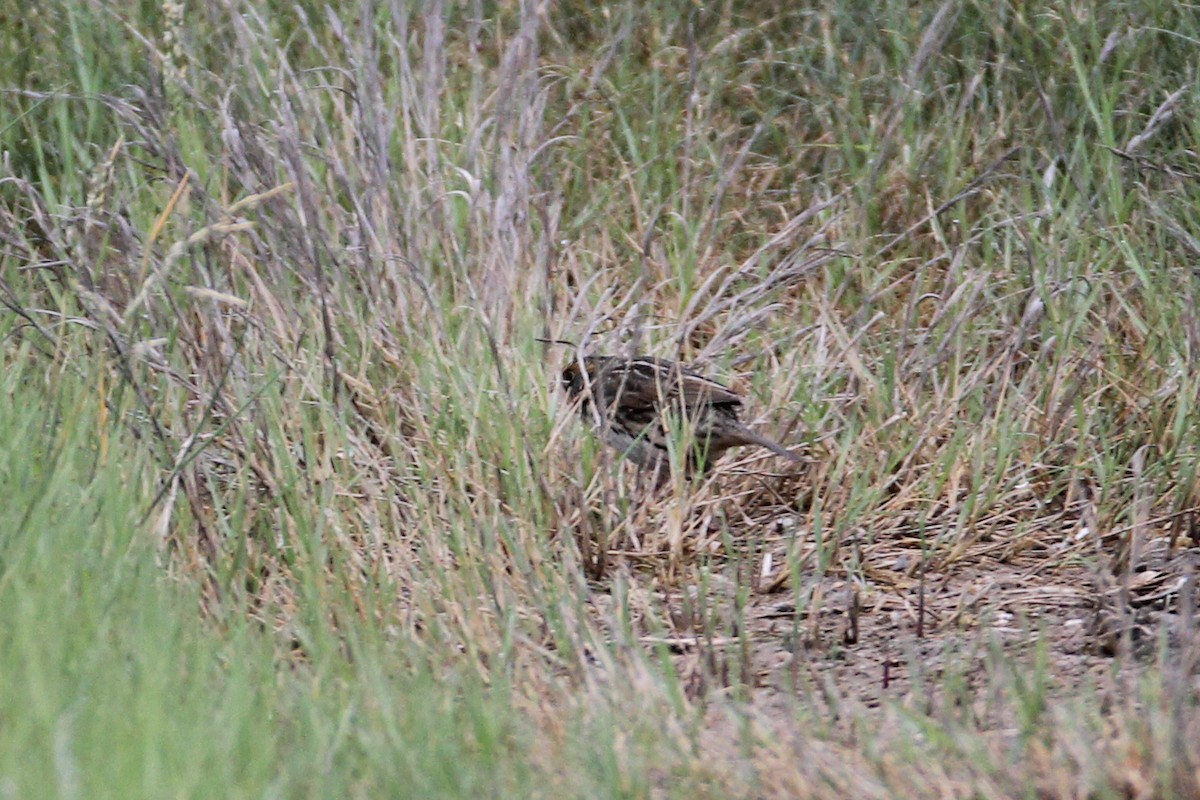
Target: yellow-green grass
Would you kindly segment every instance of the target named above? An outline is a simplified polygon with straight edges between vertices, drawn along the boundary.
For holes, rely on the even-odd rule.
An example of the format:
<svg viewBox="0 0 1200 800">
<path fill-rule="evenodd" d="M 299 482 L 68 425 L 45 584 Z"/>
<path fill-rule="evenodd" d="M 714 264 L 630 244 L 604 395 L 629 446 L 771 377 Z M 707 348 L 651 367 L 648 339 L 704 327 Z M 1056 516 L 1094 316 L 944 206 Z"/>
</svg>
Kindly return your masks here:
<svg viewBox="0 0 1200 800">
<path fill-rule="evenodd" d="M 1200 246 L 1195 8 L 1176 3 L 1017 4 L 787 3 L 457 3 L 23 4 L 0 0 L 0 381 L 0 515 L 0 793 L 15 796 L 383 796 L 1174 797 L 1198 792 L 1193 567 L 1197 536 Z M 750 422 L 808 452 L 809 466 L 727 457 L 709 481 L 657 493 L 585 433 L 554 386 L 571 348 L 539 342 L 559 338 L 598 352 L 645 352 L 690 361 L 748 393 Z"/>
</svg>

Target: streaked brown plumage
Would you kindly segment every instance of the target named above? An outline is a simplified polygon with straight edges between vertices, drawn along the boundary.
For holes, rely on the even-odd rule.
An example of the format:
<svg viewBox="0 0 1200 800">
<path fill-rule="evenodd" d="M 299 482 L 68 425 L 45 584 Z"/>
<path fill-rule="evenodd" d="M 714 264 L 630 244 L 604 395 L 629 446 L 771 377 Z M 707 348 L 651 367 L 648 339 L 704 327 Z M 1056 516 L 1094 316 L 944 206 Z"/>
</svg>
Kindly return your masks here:
<svg viewBox="0 0 1200 800">
<path fill-rule="evenodd" d="M 562 386 L 572 398 L 579 401 L 582 419 L 597 426 L 600 437 L 641 467 L 654 471 L 660 484 L 669 475 L 668 440 L 671 427 L 670 417 L 691 427 L 696 440 L 686 456 L 684 468 L 688 475 L 707 468 L 729 448 L 746 445 L 760 446 L 796 462 L 803 459 L 781 445 L 748 429 L 739 419 L 743 399 L 730 388 L 676 362 L 650 357 L 587 356 L 571 360 L 562 371 Z"/>
</svg>

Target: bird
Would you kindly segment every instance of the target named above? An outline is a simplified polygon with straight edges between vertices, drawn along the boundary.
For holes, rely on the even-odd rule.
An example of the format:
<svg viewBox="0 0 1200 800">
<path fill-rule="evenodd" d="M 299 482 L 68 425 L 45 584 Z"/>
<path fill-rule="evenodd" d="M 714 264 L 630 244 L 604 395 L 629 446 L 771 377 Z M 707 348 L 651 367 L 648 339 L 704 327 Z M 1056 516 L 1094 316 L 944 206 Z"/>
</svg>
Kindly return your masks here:
<svg viewBox="0 0 1200 800">
<path fill-rule="evenodd" d="M 691 428 L 694 437 L 683 459 L 685 476 L 705 473 L 728 448 L 753 444 L 793 461 L 804 461 L 800 456 L 773 440 L 752 431 L 738 419 L 744 399 L 731 388 L 673 360 L 646 356 L 626 357 L 597 355 L 574 357 L 563 367 L 560 384 L 570 398 L 579 404 L 581 419 L 594 424 L 601 438 L 641 468 L 654 471 L 659 486 L 671 475 L 668 448 L 670 432 L 683 424 Z"/>
</svg>

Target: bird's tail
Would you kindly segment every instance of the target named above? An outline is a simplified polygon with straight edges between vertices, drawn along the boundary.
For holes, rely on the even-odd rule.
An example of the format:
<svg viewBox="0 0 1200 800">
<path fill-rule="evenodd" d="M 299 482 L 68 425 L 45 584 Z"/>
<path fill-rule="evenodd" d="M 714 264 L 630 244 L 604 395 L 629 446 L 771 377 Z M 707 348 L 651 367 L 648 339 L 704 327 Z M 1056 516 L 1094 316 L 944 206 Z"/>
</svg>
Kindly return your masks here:
<svg viewBox="0 0 1200 800">
<path fill-rule="evenodd" d="M 760 446 L 767 449 L 776 454 L 789 459 L 795 462 L 803 462 L 805 459 L 797 453 L 788 449 L 779 443 L 766 437 L 760 435 L 748 429 L 743 428 L 741 432 L 745 438 L 747 444 L 752 444 Z"/>
</svg>

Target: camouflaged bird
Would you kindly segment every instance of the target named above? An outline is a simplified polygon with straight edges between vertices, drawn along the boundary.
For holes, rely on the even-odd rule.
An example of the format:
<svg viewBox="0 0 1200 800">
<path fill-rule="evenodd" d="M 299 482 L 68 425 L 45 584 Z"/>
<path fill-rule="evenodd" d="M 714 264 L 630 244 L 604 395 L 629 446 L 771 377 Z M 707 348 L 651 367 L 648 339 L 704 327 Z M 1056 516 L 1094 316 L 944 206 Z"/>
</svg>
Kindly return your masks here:
<svg viewBox="0 0 1200 800">
<path fill-rule="evenodd" d="M 778 443 L 749 429 L 738 419 L 744 399 L 732 389 L 674 361 L 650 357 L 627 358 L 595 355 L 572 359 L 563 369 L 561 378 L 563 389 L 580 404 L 580 413 L 585 422 L 594 423 L 601 438 L 642 468 L 653 470 L 660 485 L 669 474 L 668 443 L 671 429 L 686 423 L 694 433 L 694 440 L 685 457 L 685 474 L 690 475 L 707 469 L 729 448 L 748 445 L 760 446 L 796 462 L 804 459 Z"/>
</svg>

